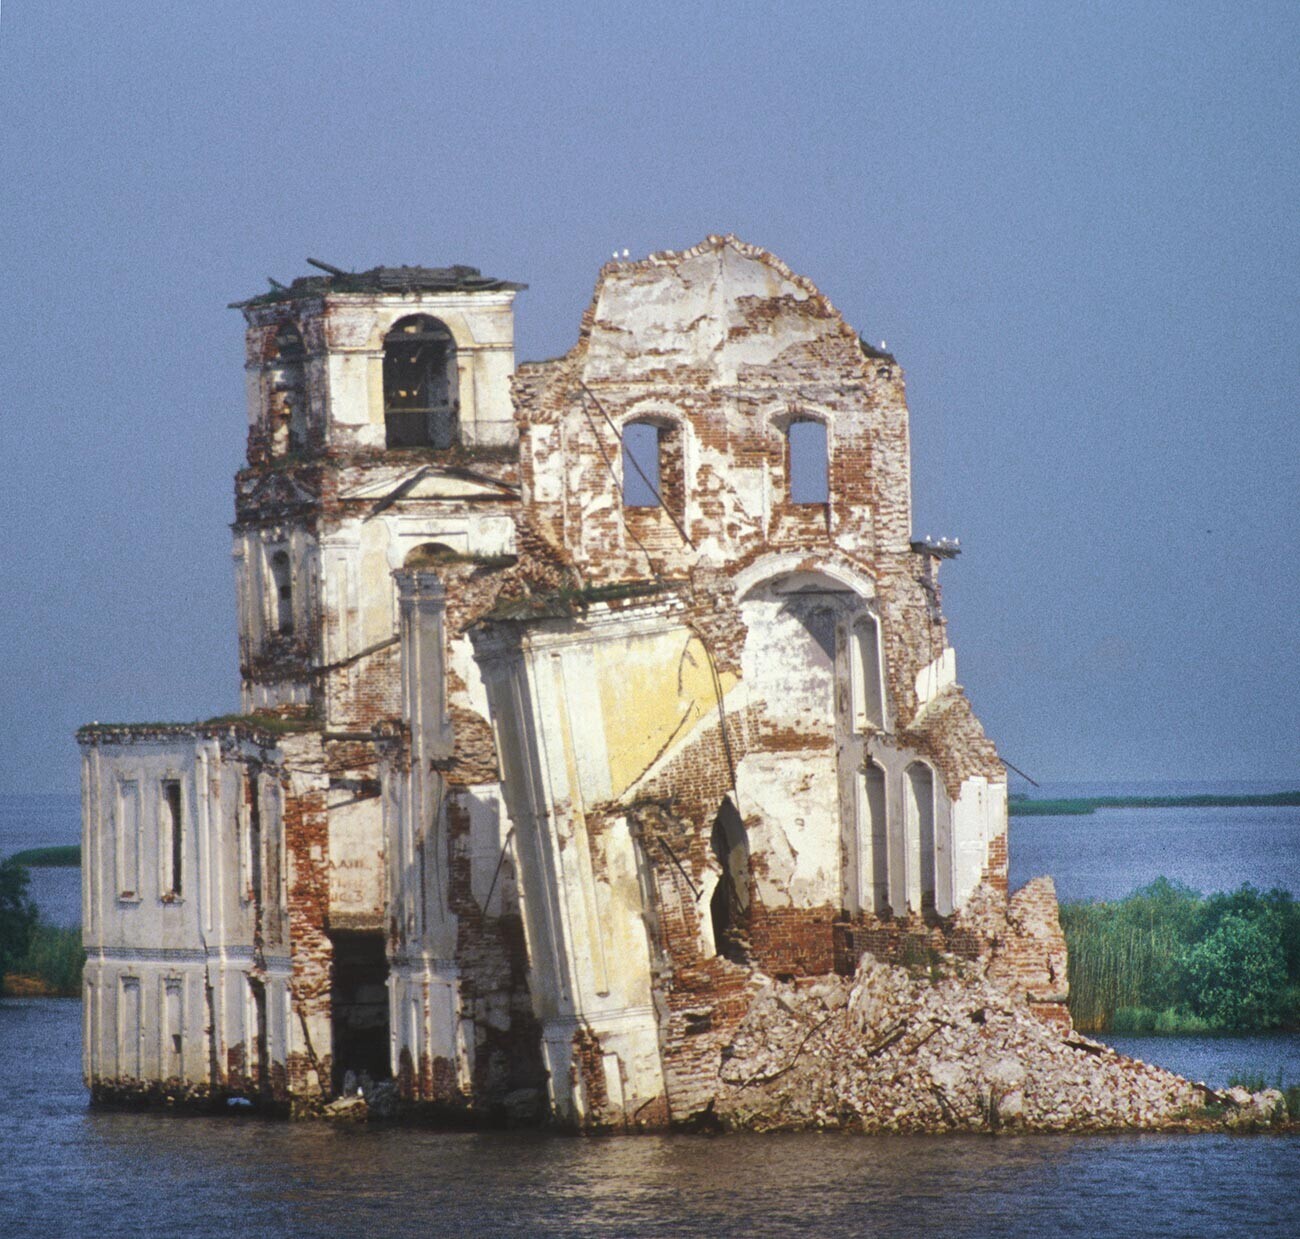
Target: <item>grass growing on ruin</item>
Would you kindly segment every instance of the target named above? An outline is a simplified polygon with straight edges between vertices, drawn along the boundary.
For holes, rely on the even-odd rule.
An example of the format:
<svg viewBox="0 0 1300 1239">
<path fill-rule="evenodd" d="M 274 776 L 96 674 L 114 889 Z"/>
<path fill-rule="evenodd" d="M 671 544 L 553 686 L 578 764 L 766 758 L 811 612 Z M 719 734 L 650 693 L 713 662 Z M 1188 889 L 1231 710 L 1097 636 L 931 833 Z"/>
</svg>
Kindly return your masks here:
<svg viewBox="0 0 1300 1239">
<path fill-rule="evenodd" d="M 1233 1074 L 1228 1081 L 1228 1088 L 1241 1087 L 1252 1093 L 1260 1092 L 1266 1089 L 1276 1089 L 1282 1093 L 1285 1101 L 1288 1117 L 1294 1121 L 1300 1121 L 1300 1085 L 1288 1085 L 1284 1080 L 1283 1074 L 1280 1069 L 1271 1079 L 1262 1072 L 1252 1072 Z"/>
<path fill-rule="evenodd" d="M 1191 1033 L 1300 1028 L 1300 907 L 1287 891 L 1260 892 L 1247 884 L 1234 892 L 1206 896 L 1163 878 L 1119 901 L 1063 903 L 1060 915 L 1070 953 L 1070 1010 L 1076 1026 L 1084 1031 L 1138 1033 Z"/>
<path fill-rule="evenodd" d="M 232 714 L 216 716 L 205 721 L 202 726 L 242 725 L 251 726 L 273 735 L 286 735 L 313 730 L 320 726 L 319 720 L 310 717 L 284 716 L 260 713 Z"/>
</svg>

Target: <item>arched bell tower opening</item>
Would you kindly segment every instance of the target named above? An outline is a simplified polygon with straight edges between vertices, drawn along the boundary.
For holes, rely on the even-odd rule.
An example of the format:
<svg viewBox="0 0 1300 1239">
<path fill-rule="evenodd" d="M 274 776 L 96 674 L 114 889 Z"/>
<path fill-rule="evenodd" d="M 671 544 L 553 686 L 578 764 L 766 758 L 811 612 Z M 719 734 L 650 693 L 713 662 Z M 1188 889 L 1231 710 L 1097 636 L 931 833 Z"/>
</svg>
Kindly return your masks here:
<svg viewBox="0 0 1300 1239">
<path fill-rule="evenodd" d="M 384 338 L 383 378 L 386 444 L 388 448 L 427 447 L 446 450 L 459 442 L 456 345 L 448 328 L 439 320 L 427 315 L 411 315 L 397 321 Z"/>
<path fill-rule="evenodd" d="M 303 451 L 307 444 L 307 401 L 305 372 L 306 354 L 302 336 L 296 324 L 287 320 L 278 329 L 275 336 L 276 361 L 272 373 L 272 398 L 275 414 L 273 432 L 276 453 Z"/>
</svg>

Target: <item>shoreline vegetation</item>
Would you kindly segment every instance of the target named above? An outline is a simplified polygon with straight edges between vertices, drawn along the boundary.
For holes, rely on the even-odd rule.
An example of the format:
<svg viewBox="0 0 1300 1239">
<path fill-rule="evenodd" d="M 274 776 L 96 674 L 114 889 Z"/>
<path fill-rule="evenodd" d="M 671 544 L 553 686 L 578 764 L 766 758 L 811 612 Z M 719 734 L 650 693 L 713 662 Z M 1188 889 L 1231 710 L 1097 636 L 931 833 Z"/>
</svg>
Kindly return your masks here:
<svg viewBox="0 0 1300 1239">
<path fill-rule="evenodd" d="M 56 997 L 79 997 L 82 989 L 82 972 L 85 956 L 80 927 L 65 927 L 52 925 L 43 920 L 27 892 L 30 880 L 28 866 L 19 859 L 20 854 L 0 861 L 0 995 Z M 37 852 L 64 852 L 70 849 L 33 849 Z"/>
<path fill-rule="evenodd" d="M 1212 1033 L 1300 1030 L 1300 906 L 1289 892 L 1277 888 L 1264 893 L 1247 883 L 1234 892 L 1204 894 L 1162 877 L 1116 901 L 1065 901 L 1059 908 L 1069 954 L 1069 1010 L 1076 1028 L 1085 1033 L 1194 1035 Z"/>
<path fill-rule="evenodd" d="M 46 867 L 81 867 L 81 845 L 66 845 L 31 848 L 12 854 L 7 860 L 29 868 Z"/>
<path fill-rule="evenodd" d="M 1008 799 L 1009 816 L 1082 816 L 1094 814 L 1098 809 L 1117 808 L 1252 807 L 1300 806 L 1300 789 L 1266 794 L 1205 794 L 1178 796 L 1110 796 L 1052 799 L 1032 799 L 1022 794 L 1014 794 Z"/>
</svg>

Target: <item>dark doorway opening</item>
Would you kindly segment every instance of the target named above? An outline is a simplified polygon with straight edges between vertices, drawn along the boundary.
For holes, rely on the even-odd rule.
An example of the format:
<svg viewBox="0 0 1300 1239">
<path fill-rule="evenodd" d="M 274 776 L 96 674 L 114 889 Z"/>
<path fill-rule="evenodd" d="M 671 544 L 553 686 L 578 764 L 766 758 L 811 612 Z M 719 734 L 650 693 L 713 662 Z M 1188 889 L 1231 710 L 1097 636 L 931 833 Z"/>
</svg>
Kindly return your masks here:
<svg viewBox="0 0 1300 1239">
<path fill-rule="evenodd" d="M 379 932 L 337 932 L 332 936 L 334 949 L 331 981 L 333 1090 L 340 1093 L 347 1073 L 366 1074 L 375 1081 L 391 1078 L 389 1007 L 387 983 L 388 965 L 383 934 Z"/>
<path fill-rule="evenodd" d="M 750 874 L 748 838 L 743 821 L 730 798 L 724 798 L 714 822 L 711 839 L 712 850 L 721 868 L 721 874 L 710 902 L 710 910 L 717 954 L 741 965 L 749 962 L 749 945 L 748 931 L 750 900 Z"/>
<path fill-rule="evenodd" d="M 255 1032 L 253 1075 L 254 1088 L 258 1094 L 268 1094 L 270 1087 L 269 1062 L 269 1041 L 267 1015 L 267 1002 L 265 985 L 260 979 L 249 977 L 248 982 L 254 1006 Z"/>
</svg>

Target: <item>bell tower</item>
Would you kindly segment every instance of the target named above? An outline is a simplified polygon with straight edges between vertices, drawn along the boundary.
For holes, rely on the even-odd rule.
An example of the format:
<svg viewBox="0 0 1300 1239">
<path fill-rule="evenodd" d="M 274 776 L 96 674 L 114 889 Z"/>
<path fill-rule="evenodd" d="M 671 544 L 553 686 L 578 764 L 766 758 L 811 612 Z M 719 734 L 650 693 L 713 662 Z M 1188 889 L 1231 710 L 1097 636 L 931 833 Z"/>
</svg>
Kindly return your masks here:
<svg viewBox="0 0 1300 1239">
<path fill-rule="evenodd" d="M 514 367 L 513 300 L 524 285 L 484 276 L 474 267 L 380 267 L 356 274 L 309 259 L 321 271 L 236 305 L 246 317 L 247 465 L 237 477 L 234 547 L 238 585 L 242 709 L 318 718 L 328 728 L 359 729 L 400 712 L 399 678 L 378 673 L 378 646 L 396 645 L 397 597 L 392 575 L 415 545 L 436 542 L 459 554 L 507 554 L 512 534 L 472 508 L 471 499 L 513 500 L 517 437 L 509 390 Z M 369 657 L 364 692 L 348 672 Z"/>
</svg>

